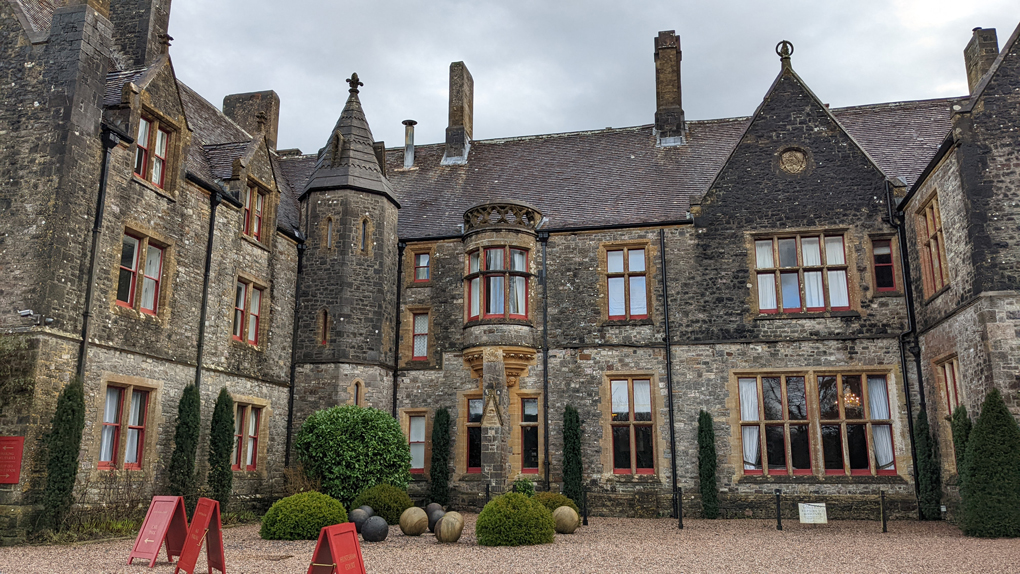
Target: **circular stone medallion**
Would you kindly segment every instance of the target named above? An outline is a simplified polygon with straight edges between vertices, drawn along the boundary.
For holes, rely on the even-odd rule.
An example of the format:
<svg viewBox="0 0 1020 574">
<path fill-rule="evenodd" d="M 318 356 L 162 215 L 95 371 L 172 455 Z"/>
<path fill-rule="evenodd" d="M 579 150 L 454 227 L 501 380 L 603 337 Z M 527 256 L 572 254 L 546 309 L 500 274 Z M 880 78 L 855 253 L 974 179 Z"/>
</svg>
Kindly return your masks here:
<svg viewBox="0 0 1020 574">
<path fill-rule="evenodd" d="M 797 174 L 803 172 L 807 166 L 807 159 L 805 153 L 799 150 L 791 149 L 782 152 L 780 158 L 780 168 L 784 171 L 791 174 Z"/>
</svg>

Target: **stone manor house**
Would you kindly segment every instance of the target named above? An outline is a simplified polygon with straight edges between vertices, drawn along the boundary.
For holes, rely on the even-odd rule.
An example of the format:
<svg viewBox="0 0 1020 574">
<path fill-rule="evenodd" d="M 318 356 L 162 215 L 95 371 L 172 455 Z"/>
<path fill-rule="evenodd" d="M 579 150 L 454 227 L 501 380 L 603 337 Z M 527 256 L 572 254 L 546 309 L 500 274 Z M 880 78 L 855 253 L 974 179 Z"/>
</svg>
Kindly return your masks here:
<svg viewBox="0 0 1020 574">
<path fill-rule="evenodd" d="M 777 45 L 776 79 L 747 117 L 688 122 L 681 103 L 681 42 L 673 32 L 659 32 L 647 63 L 658 105 L 642 126 L 486 140 L 473 140 L 473 78 L 461 61 L 450 66 L 449 124 L 445 143 L 414 145 L 414 121 L 406 120 L 407 145 L 388 148 L 373 138 L 359 99 L 375 97 L 354 75 L 343 111 L 332 129 L 322 117 L 323 148 L 316 153 L 276 149 L 280 100 L 273 91 L 229 95 L 218 108 L 176 78 L 168 44 L 169 0 L 2 0 L 0 18 L 0 337 L 28 343 L 2 360 L 33 382 L 19 386 L 0 381 L 0 442 L 24 450 L 19 468 L 0 455 L 0 531 L 11 537 L 29 525 L 47 477 L 40 447 L 61 388 L 78 375 L 84 380 L 87 408 L 78 482 L 79 500 L 96 503 L 106 483 L 141 499 L 164 492 L 178 402 L 185 385 L 198 384 L 203 402 L 202 462 L 213 402 L 224 386 L 237 402 L 234 492 L 242 503 L 278 496 L 301 423 L 314 410 L 344 403 L 391 411 L 406 431 L 412 455 L 412 495 L 423 496 L 430 471 L 432 418 L 439 407 L 450 408 L 453 426 L 450 469 L 457 507 L 478 508 L 487 484 L 497 493 L 518 477 L 533 478 L 540 490 L 561 488 L 563 409 L 572 404 L 582 415 L 584 472 L 594 513 L 649 516 L 671 514 L 675 485 L 683 488 L 686 511 L 698 512 L 697 419 L 701 409 L 713 415 L 724 515 L 769 516 L 775 488 L 797 501 L 827 501 L 830 516 L 872 516 L 880 489 L 904 517 L 916 508 L 912 419 L 924 407 L 938 441 L 945 490 L 951 502 L 957 481 L 947 414 L 960 403 L 975 415 L 988 389 L 999 388 L 1020 416 L 1020 49 L 1017 31 L 999 48 L 995 30 L 976 28 L 962 58 L 971 92 L 952 98 L 830 108 L 795 71 L 789 43 Z"/>
</svg>

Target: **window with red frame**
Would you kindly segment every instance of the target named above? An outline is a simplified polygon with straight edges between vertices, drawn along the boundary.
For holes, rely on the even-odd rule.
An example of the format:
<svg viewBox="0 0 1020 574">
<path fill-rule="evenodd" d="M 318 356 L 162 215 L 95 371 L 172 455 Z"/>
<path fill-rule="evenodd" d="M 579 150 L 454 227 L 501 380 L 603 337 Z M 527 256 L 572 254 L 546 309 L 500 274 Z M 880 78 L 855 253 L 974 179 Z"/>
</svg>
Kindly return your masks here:
<svg viewBox="0 0 1020 574">
<path fill-rule="evenodd" d="M 745 474 L 763 474 L 763 468 L 767 468 L 769 475 L 808 474 L 812 472 L 809 435 L 810 429 L 807 405 L 806 378 L 802 375 L 743 377 L 738 379 L 740 399 L 743 466 Z M 764 457 L 762 446 L 764 442 Z"/>
<path fill-rule="evenodd" d="M 243 458 L 244 435 L 245 423 L 245 416 L 247 412 L 247 405 L 236 404 L 235 421 L 235 432 L 233 450 L 231 459 L 233 470 L 241 470 L 241 462 Z"/>
<path fill-rule="evenodd" d="M 234 315 L 232 335 L 235 340 L 242 340 L 244 325 L 245 310 L 247 301 L 247 284 L 239 281 L 236 285 L 234 309 Z"/>
<path fill-rule="evenodd" d="M 130 469 L 140 469 L 143 458 L 146 422 L 148 406 L 149 392 L 144 390 L 132 390 L 130 408 L 128 415 L 127 440 L 124 462 L 124 467 Z"/>
<path fill-rule="evenodd" d="M 538 398 L 521 398 L 521 407 L 521 473 L 534 474 L 538 473 L 539 465 Z"/>
<path fill-rule="evenodd" d="M 623 248 L 606 250 L 607 267 L 608 318 L 611 320 L 648 319 L 646 271 L 646 252 L 644 248 Z"/>
<path fill-rule="evenodd" d="M 947 413 L 951 416 L 956 408 L 960 405 L 959 386 L 958 382 L 959 372 L 959 364 L 957 358 L 953 358 L 940 364 L 938 368 L 945 384 L 945 395 L 946 399 Z"/>
<path fill-rule="evenodd" d="M 150 314 L 156 314 L 157 312 L 162 269 L 163 263 L 163 249 L 162 249 L 151 244 L 147 244 L 145 264 L 142 282 L 142 298 L 140 307 L 142 312 Z"/>
<path fill-rule="evenodd" d="M 261 407 L 244 404 L 237 404 L 235 418 L 235 437 L 232 456 L 232 470 L 256 470 L 258 465 L 259 436 L 261 424 Z"/>
<path fill-rule="evenodd" d="M 652 421 L 651 388 L 649 379 L 619 379 L 610 381 L 612 406 L 611 425 L 613 452 L 613 471 L 617 474 L 654 474 L 653 426 Z"/>
<path fill-rule="evenodd" d="M 418 313 L 413 315 L 413 349 L 412 360 L 427 360 L 428 356 L 429 322 L 429 313 Z"/>
<path fill-rule="evenodd" d="M 886 375 L 841 374 L 837 375 L 821 375 L 817 377 L 824 470 L 826 474 L 836 474 L 867 475 L 872 474 L 872 459 L 877 474 L 895 474 L 895 464 L 892 437 L 891 415 Z M 869 437 L 874 453 L 874 457 L 869 450 Z"/>
<path fill-rule="evenodd" d="M 466 424 L 468 436 L 467 447 L 467 471 L 470 473 L 481 473 L 481 444 L 482 440 L 481 429 L 481 423 L 484 405 L 482 398 L 468 400 L 468 415 Z"/>
<path fill-rule="evenodd" d="M 249 304 L 247 336 L 247 342 L 252 345 L 256 345 L 259 343 L 260 321 L 262 297 L 262 289 L 252 287 L 251 292 L 251 298 Z"/>
<path fill-rule="evenodd" d="M 106 391 L 102 423 L 99 464 L 99 468 L 115 468 L 118 453 L 121 430 L 121 414 L 125 389 L 121 387 L 107 386 Z"/>
<path fill-rule="evenodd" d="M 411 457 L 411 473 L 424 473 L 425 467 L 425 448 L 426 420 L 424 415 L 413 415 L 409 417 L 409 445 Z"/>
<path fill-rule="evenodd" d="M 430 280 L 430 253 L 414 253 L 414 268 L 415 266 L 414 279 L 415 282 L 426 282 Z"/>
<path fill-rule="evenodd" d="M 165 252 L 165 248 L 155 244 L 153 240 L 143 235 L 137 235 L 126 232 L 123 236 L 117 287 L 116 300 L 119 306 L 136 309 L 144 313 L 154 315 L 158 313 L 161 281 Z M 141 297 L 136 296 L 140 274 L 141 276 Z"/>
<path fill-rule="evenodd" d="M 850 310 L 847 269 L 843 235 L 820 234 L 755 240 L 755 251 L 758 308 L 760 313 L 775 313 L 822 312 L 828 310 Z"/>
<path fill-rule="evenodd" d="M 943 288 L 950 280 L 947 264 L 944 238 L 938 198 L 934 196 L 919 213 L 918 222 L 918 238 L 921 244 L 922 274 L 926 297 L 930 297 Z"/>
<path fill-rule="evenodd" d="M 172 133 L 159 126 L 158 122 L 144 118 L 140 119 L 136 149 L 134 173 L 140 177 L 149 181 L 160 188 L 164 187 L 167 168 L 167 157 Z"/>
<path fill-rule="evenodd" d="M 468 254 L 468 274 L 466 278 L 467 303 L 469 320 L 481 318 L 511 318 L 526 319 L 528 312 L 528 250 L 510 247 L 495 247 L 473 251 Z"/>
<path fill-rule="evenodd" d="M 117 304 L 133 308 L 135 300 L 135 289 L 137 277 L 139 248 L 141 243 L 139 239 L 133 236 L 125 234 L 122 241 L 122 250 L 120 264 L 117 293 Z"/>
<path fill-rule="evenodd" d="M 262 189 L 254 185 L 250 185 L 245 193 L 244 210 L 244 226 L 243 233 L 261 242 L 262 234 L 263 217 L 265 206 L 266 194 Z"/>
<path fill-rule="evenodd" d="M 261 310 L 264 290 L 242 281 L 238 281 L 235 290 L 234 313 L 232 332 L 233 340 L 244 341 L 249 344 L 257 346 L 260 340 L 260 330 Z"/>
<path fill-rule="evenodd" d="M 882 292 L 896 291 L 895 273 L 892 250 L 892 242 L 888 239 L 873 240 L 872 244 L 874 273 L 876 290 Z"/>
</svg>

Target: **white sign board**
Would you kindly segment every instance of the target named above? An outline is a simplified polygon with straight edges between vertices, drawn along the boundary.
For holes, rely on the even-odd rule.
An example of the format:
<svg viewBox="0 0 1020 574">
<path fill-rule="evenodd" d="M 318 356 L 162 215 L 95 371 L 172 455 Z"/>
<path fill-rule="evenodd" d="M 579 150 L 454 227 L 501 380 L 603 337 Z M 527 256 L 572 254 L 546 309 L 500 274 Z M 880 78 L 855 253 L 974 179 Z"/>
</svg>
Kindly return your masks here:
<svg viewBox="0 0 1020 574">
<path fill-rule="evenodd" d="M 827 524 L 827 518 L 826 507 L 825 503 L 799 503 L 799 517 L 801 523 L 818 524 Z"/>
</svg>

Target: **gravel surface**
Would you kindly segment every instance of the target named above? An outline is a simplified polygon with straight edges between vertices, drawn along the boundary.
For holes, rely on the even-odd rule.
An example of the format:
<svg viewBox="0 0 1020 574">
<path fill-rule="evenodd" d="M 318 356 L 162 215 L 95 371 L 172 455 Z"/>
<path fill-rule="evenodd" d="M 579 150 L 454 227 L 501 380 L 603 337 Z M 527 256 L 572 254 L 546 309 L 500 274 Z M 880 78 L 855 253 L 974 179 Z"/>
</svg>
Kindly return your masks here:
<svg viewBox="0 0 1020 574">
<path fill-rule="evenodd" d="M 384 543 L 361 543 L 364 559 L 369 573 L 449 572 L 454 573 L 563 572 L 821 572 L 828 573 L 883 572 L 1020 572 L 1020 539 L 989 540 L 964 538 L 957 528 L 944 523 L 891 522 L 888 533 L 882 535 L 880 523 L 856 521 L 835 522 L 827 525 L 804 525 L 784 522 L 784 531 L 775 531 L 775 522 L 756 520 L 685 521 L 685 530 L 679 531 L 672 520 L 606 518 L 596 517 L 572 535 L 557 535 L 553 544 L 530 547 L 490 548 L 477 546 L 474 534 L 475 514 L 465 514 L 465 532 L 458 544 L 441 546 L 429 532 L 419 537 L 405 537 L 395 525 Z M 141 564 L 125 566 L 133 540 L 116 540 L 64 546 L 29 546 L 0 548 L 0 574 L 33 574 L 47 572 L 130 573 L 173 574 L 173 566 L 166 562 L 165 550 L 154 568 Z M 315 542 L 262 541 L 258 536 L 258 524 L 228 528 L 223 532 L 228 573 L 306 573 Z M 204 572 L 205 554 L 199 558 L 198 572 Z"/>
</svg>

